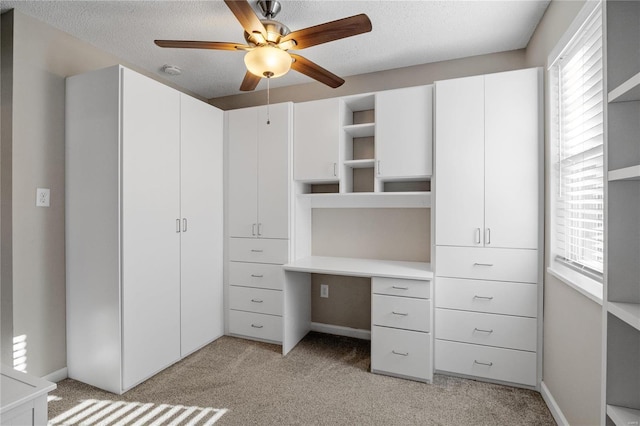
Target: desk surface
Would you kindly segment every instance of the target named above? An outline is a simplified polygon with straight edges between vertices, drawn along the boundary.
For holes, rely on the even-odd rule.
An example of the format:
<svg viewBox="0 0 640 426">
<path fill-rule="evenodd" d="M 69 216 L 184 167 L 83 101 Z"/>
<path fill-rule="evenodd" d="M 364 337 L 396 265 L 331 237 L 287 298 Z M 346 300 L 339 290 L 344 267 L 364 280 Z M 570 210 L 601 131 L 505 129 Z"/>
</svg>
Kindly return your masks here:
<svg viewBox="0 0 640 426">
<path fill-rule="evenodd" d="M 3 365 L 1 368 L 0 380 L 1 382 L 0 386 L 2 391 L 0 398 L 0 413 L 5 413 L 10 410 L 56 389 L 57 385 L 48 381 L 19 372 Z"/>
<path fill-rule="evenodd" d="M 433 274 L 430 263 L 382 260 L 354 258 L 336 257 L 312 256 L 296 260 L 283 266 L 285 271 L 304 272 L 363 277 L 383 277 L 404 279 L 427 280 L 433 280 Z"/>
</svg>

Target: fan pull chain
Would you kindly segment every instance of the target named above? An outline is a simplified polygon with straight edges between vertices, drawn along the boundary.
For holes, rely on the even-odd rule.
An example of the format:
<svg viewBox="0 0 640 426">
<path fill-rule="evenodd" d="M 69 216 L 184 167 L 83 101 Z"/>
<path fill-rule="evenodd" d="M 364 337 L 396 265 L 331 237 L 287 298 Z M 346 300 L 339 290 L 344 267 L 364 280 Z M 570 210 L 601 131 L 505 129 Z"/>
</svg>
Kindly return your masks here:
<svg viewBox="0 0 640 426">
<path fill-rule="evenodd" d="M 270 79 L 271 78 L 267 77 L 267 123 L 265 124 L 270 125 L 270 115 L 269 111 L 270 99 Z"/>
</svg>

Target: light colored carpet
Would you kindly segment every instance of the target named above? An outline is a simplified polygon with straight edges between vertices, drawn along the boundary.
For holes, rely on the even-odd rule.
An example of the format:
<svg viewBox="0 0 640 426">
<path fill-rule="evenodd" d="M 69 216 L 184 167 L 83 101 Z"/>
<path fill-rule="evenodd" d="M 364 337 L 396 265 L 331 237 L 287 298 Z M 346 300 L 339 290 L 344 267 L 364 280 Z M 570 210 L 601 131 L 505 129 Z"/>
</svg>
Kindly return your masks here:
<svg viewBox="0 0 640 426">
<path fill-rule="evenodd" d="M 140 419 L 150 424 L 189 424 L 250 425 L 555 425 L 554 421 L 540 395 L 533 391 L 439 375 L 435 376 L 433 385 L 368 373 L 370 362 L 370 343 L 366 341 L 311 332 L 298 346 L 284 358 L 278 346 L 225 336 L 157 375 L 121 396 L 114 395 L 70 379 L 60 382 L 49 405 L 49 419 L 56 419 L 55 424 L 133 424 Z"/>
</svg>

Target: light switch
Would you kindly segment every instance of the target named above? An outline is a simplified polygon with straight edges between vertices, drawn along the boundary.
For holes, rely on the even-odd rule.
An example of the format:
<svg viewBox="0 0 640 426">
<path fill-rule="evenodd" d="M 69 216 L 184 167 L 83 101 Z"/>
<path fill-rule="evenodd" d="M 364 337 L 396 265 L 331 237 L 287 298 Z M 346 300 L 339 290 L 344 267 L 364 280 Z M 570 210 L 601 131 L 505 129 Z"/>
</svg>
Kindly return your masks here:
<svg viewBox="0 0 640 426">
<path fill-rule="evenodd" d="M 36 195 L 36 206 L 39 207 L 49 207 L 50 205 L 50 189 L 46 188 L 37 188 Z"/>
</svg>

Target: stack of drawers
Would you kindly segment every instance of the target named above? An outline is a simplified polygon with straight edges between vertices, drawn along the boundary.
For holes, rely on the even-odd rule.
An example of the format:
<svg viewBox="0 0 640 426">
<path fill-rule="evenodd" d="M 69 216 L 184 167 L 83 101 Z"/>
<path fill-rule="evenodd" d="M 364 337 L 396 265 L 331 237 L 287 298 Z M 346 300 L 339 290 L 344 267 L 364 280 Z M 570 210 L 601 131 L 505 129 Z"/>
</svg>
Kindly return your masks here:
<svg viewBox="0 0 640 426">
<path fill-rule="evenodd" d="M 426 281 L 372 277 L 371 372 L 390 375 L 422 381 L 432 381 L 432 364 L 431 349 L 432 345 L 431 320 L 431 281 Z"/>
<path fill-rule="evenodd" d="M 439 247 L 435 297 L 436 304 L 435 323 L 435 370 L 531 386 L 537 386 L 537 344 L 538 326 L 537 315 L 538 297 L 537 250 L 447 247 Z"/>
<path fill-rule="evenodd" d="M 282 344 L 283 336 L 283 299 L 284 271 L 282 267 L 288 260 L 288 240 L 265 239 L 230 238 L 229 249 L 229 333 L 238 336 Z"/>
</svg>

